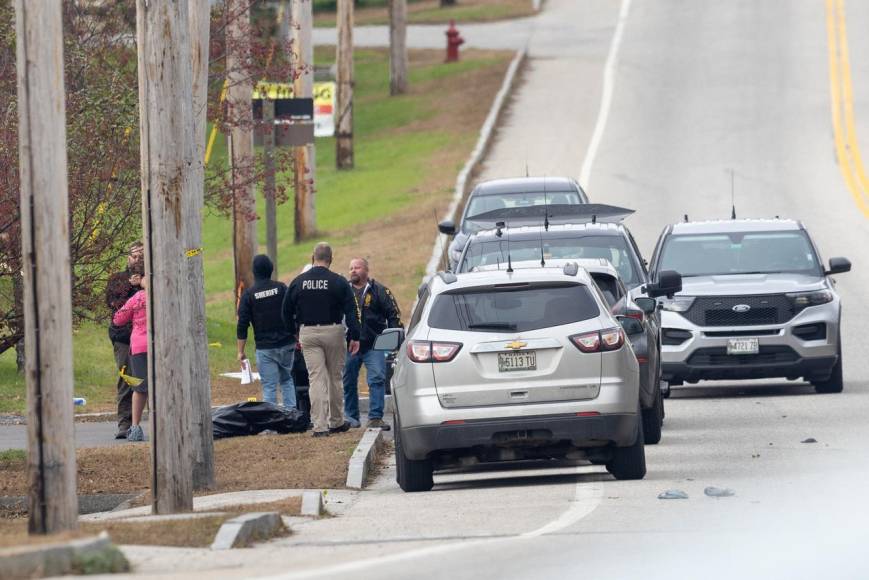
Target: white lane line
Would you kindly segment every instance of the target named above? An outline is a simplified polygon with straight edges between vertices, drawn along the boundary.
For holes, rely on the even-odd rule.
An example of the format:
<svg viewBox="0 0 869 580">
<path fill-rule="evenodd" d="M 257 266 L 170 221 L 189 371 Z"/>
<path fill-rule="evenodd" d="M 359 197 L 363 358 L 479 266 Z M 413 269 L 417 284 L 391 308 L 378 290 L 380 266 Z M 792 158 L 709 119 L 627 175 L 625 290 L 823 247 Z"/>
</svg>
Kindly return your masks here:
<svg viewBox="0 0 869 580">
<path fill-rule="evenodd" d="M 603 485 L 599 483 L 577 483 L 573 505 L 556 519 L 537 529 L 520 535 L 519 539 L 527 539 L 557 532 L 571 526 L 592 513 L 600 505 L 603 495 Z"/>
<path fill-rule="evenodd" d="M 618 63 L 618 54 L 629 13 L 631 0 L 623 0 L 621 6 L 618 20 L 604 69 L 603 87 L 600 108 L 594 130 L 581 170 L 579 181 L 585 191 L 589 192 L 590 175 L 606 126 L 612 103 L 614 91 L 616 70 Z"/>
<path fill-rule="evenodd" d="M 519 535 L 506 537 L 465 540 L 405 551 L 378 557 L 356 560 L 322 568 L 295 572 L 267 577 L 265 580 L 298 580 L 325 577 L 336 577 L 341 574 L 357 572 L 366 568 L 379 567 L 411 560 L 420 560 L 455 551 L 503 542 L 531 539 L 560 531 L 576 523 L 590 514 L 599 506 L 603 496 L 603 484 L 598 482 L 581 482 L 576 484 L 572 505 L 557 518 L 536 529 Z"/>
</svg>

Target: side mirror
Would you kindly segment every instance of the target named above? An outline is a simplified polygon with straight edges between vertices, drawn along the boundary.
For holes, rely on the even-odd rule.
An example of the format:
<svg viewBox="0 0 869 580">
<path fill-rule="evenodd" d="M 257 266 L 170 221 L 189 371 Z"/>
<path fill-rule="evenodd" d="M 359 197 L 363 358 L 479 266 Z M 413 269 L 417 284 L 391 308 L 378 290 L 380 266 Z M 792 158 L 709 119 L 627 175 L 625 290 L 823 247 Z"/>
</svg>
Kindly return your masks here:
<svg viewBox="0 0 869 580">
<path fill-rule="evenodd" d="M 625 333 L 630 336 L 644 333 L 644 328 L 642 323 L 638 320 L 634 318 L 623 316 L 616 316 L 617 319 L 621 325 Z"/>
<path fill-rule="evenodd" d="M 449 236 L 454 236 L 456 232 L 456 226 L 453 220 L 448 219 L 441 221 L 438 225 L 438 230 L 442 233 Z"/>
<path fill-rule="evenodd" d="M 639 297 L 634 299 L 634 301 L 640 308 L 644 314 L 649 315 L 653 314 L 657 310 L 658 304 L 656 299 L 648 297 Z"/>
<path fill-rule="evenodd" d="M 645 292 L 649 297 L 654 298 L 664 296 L 671 297 L 682 290 L 682 277 L 678 272 L 671 270 L 664 270 L 659 273 L 657 283 L 648 284 L 645 288 Z"/>
<path fill-rule="evenodd" d="M 398 350 L 401 345 L 404 341 L 404 328 L 387 328 L 376 338 L 373 347 L 374 350 L 379 351 L 393 352 Z"/>
<path fill-rule="evenodd" d="M 841 257 L 834 257 L 829 260 L 829 269 L 824 273 L 827 275 L 837 274 L 842 273 L 851 272 L 851 262 L 847 258 Z"/>
</svg>

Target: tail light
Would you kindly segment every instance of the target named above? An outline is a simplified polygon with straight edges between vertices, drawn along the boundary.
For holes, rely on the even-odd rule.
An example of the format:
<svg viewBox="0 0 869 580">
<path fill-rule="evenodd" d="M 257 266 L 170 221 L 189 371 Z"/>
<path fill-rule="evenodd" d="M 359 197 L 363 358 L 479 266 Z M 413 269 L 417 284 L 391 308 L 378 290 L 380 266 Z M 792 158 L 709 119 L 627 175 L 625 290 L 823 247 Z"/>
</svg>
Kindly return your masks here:
<svg viewBox="0 0 869 580">
<path fill-rule="evenodd" d="M 617 350 L 623 346 L 625 339 L 623 330 L 620 328 L 611 328 L 605 330 L 569 336 L 569 338 L 578 349 L 583 352 L 588 353 Z"/>
<path fill-rule="evenodd" d="M 624 316 L 635 319 L 641 322 L 644 322 L 645 315 L 642 310 L 631 309 L 629 308 L 624 310 Z"/>
<path fill-rule="evenodd" d="M 587 353 L 597 352 L 600 350 L 601 340 L 600 332 L 594 332 L 575 335 L 569 337 L 576 347 L 581 351 Z"/>
<path fill-rule="evenodd" d="M 420 363 L 449 362 L 455 357 L 461 348 L 461 343 L 430 341 L 409 341 L 407 348 L 407 353 L 409 358 L 414 362 Z"/>
</svg>

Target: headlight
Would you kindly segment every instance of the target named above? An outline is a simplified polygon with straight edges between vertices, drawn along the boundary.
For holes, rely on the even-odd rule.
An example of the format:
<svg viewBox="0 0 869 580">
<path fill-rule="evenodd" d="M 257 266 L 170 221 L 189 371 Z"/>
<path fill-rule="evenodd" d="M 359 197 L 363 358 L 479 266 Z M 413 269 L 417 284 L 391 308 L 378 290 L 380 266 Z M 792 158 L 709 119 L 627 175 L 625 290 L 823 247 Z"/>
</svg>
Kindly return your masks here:
<svg viewBox="0 0 869 580">
<path fill-rule="evenodd" d="M 661 298 L 660 301 L 664 310 L 669 311 L 682 313 L 687 311 L 693 304 L 695 300 L 695 297 L 677 296 L 671 299 Z"/>
<path fill-rule="evenodd" d="M 798 310 L 811 306 L 819 305 L 831 302 L 833 299 L 833 293 L 828 290 L 820 290 L 809 292 L 791 293 L 786 295 L 792 302 L 795 308 Z"/>
</svg>

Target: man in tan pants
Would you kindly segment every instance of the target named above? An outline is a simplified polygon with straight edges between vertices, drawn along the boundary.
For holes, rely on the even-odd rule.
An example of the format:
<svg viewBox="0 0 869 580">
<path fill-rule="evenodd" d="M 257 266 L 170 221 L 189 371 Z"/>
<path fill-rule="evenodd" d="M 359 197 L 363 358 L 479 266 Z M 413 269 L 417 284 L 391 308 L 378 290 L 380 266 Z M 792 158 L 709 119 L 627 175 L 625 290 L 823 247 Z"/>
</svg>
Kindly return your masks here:
<svg viewBox="0 0 869 580">
<path fill-rule="evenodd" d="M 343 393 L 342 374 L 348 349 L 347 336 L 349 334 L 349 350 L 352 355 L 359 350 L 360 316 L 350 284 L 341 276 L 331 271 L 332 251 L 328 243 L 320 243 L 315 246 L 312 257 L 312 268 L 292 281 L 286 293 L 282 307 L 283 321 L 292 332 L 299 328 L 299 339 L 309 374 L 310 388 L 309 392 L 314 426 L 313 436 L 318 437 L 346 431 L 351 427 L 343 418 Z"/>
</svg>

